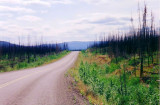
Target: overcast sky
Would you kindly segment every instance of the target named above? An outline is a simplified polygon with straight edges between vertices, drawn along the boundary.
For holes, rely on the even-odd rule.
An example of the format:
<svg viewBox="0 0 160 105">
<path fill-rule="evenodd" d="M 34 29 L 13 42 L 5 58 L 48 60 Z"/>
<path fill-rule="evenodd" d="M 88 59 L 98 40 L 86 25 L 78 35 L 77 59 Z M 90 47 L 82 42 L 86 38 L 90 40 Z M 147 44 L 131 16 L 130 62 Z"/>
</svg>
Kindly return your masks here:
<svg viewBox="0 0 160 105">
<path fill-rule="evenodd" d="M 116 30 L 123 30 L 128 29 L 126 28 L 130 26 L 130 22 L 131 14 L 136 20 L 137 16 L 138 0 L 0 0 L 0 40 L 5 40 L 13 42 L 17 42 L 19 36 L 25 43 L 26 37 L 30 36 L 30 40 L 34 41 L 39 40 L 43 38 L 44 41 L 50 42 L 79 41 L 87 41 L 94 40 L 100 35 L 107 34 L 108 32 L 112 32 Z M 145 0 L 148 7 L 148 13 L 152 10 L 155 16 L 155 20 L 156 20 L 158 24 L 160 11 L 159 10 L 160 0 Z M 144 0 L 140 0 L 141 8 L 143 8 Z"/>
</svg>

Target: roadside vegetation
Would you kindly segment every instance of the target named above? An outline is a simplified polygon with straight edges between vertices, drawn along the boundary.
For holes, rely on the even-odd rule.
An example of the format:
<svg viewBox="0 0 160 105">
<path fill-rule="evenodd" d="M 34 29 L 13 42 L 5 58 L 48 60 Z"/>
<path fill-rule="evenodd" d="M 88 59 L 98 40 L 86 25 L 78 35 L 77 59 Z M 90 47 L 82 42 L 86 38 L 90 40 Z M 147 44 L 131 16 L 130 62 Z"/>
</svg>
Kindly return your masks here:
<svg viewBox="0 0 160 105">
<path fill-rule="evenodd" d="M 142 23 L 141 20 L 141 16 L 139 16 L 139 26 L 137 30 L 133 24 L 133 18 L 131 18 L 132 30 L 128 33 L 122 34 L 118 33 L 107 38 L 106 37 L 102 38 L 100 42 L 95 42 L 95 44 L 85 51 L 81 51 L 75 67 L 68 71 L 69 75 L 74 78 L 73 83 L 75 87 L 80 93 L 80 94 L 88 99 L 91 104 L 98 105 L 159 105 L 159 75 L 160 62 L 159 61 L 160 56 L 159 45 L 160 34 L 159 30 L 155 27 L 154 22 L 153 14 L 151 12 L 151 20 L 150 25 L 147 19 L 148 13 L 147 8 L 145 5 L 142 17 Z"/>
<path fill-rule="evenodd" d="M 68 49 L 67 44 L 64 43 L 63 45 L 53 44 L 46 44 L 32 45 L 34 46 L 28 44 L 27 46 L 21 45 L 22 44 L 16 45 L 18 44 L 12 44 L 8 42 L 1 42 L 0 47 L 0 72 L 3 72 L 16 70 L 28 68 L 35 67 L 48 63 L 49 63 L 64 56 L 70 52 L 66 50 Z"/>
</svg>

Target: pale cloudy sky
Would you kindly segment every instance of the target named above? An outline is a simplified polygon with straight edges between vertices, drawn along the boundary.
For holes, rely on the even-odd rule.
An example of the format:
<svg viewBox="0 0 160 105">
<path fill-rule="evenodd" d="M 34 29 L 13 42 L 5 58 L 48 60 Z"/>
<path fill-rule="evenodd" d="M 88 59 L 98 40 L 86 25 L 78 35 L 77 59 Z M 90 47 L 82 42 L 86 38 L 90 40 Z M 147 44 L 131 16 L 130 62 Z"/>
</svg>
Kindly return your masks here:
<svg viewBox="0 0 160 105">
<path fill-rule="evenodd" d="M 128 29 L 126 28 L 130 26 L 130 22 L 131 14 L 136 20 L 137 16 L 138 0 L 0 0 L 0 40 L 5 40 L 13 42 L 17 42 L 19 36 L 24 43 L 29 35 L 32 41 L 36 40 L 40 40 L 42 37 L 44 41 L 50 42 L 77 41 L 87 41 L 94 40 L 100 35 L 106 34 L 115 30 L 123 30 Z M 159 24 L 159 20 L 160 16 L 157 15 L 160 14 L 159 6 L 160 8 L 160 0 L 140 0 L 141 9 L 142 9 L 145 1 L 148 7 L 148 13 L 152 10 L 155 16 L 156 23 Z"/>
</svg>

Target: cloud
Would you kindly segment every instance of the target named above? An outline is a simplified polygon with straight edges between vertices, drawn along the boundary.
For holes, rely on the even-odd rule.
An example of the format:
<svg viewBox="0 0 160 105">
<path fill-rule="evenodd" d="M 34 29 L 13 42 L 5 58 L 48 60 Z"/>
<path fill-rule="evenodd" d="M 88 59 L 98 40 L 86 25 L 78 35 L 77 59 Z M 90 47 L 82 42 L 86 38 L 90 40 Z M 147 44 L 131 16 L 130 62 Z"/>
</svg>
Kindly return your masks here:
<svg viewBox="0 0 160 105">
<path fill-rule="evenodd" d="M 79 24 L 90 24 L 105 25 L 124 25 L 128 22 L 130 22 L 130 18 L 127 16 L 121 16 L 111 15 L 104 13 L 95 13 L 91 14 L 88 14 L 87 16 L 79 18 L 80 19 L 72 20 L 73 21 L 68 21 L 68 23 Z"/>
<path fill-rule="evenodd" d="M 34 16 L 29 15 L 25 15 L 25 16 L 18 17 L 17 20 L 30 22 L 37 22 L 43 20 L 41 18 Z"/>
<path fill-rule="evenodd" d="M 15 6 L 17 7 L 4 6 L 0 6 L 0 12 L 17 12 L 30 13 L 34 13 L 35 11 L 31 9 L 21 7 Z"/>
<path fill-rule="evenodd" d="M 71 0 L 51 0 L 49 1 L 53 4 L 72 4 L 74 2 Z"/>
<path fill-rule="evenodd" d="M 70 4 L 73 2 L 70 0 L 0 0 L 0 4 L 13 4 L 18 5 L 16 4 L 21 5 L 36 5 L 34 4 L 39 5 L 48 6 L 49 7 L 53 4 Z"/>
<path fill-rule="evenodd" d="M 126 22 L 122 21 L 123 20 L 118 18 L 112 17 L 105 17 L 100 19 L 88 21 L 88 23 L 94 24 L 98 24 L 111 25 L 125 25 L 125 23 Z"/>
<path fill-rule="evenodd" d="M 116 0 L 78 0 L 80 1 L 91 4 L 100 4 L 113 3 L 118 3 L 118 4 L 122 2 L 123 3 L 129 3 L 128 0 L 118 0 L 120 1 Z M 134 0 L 131 2 L 137 2 L 135 3 L 141 2 L 139 3 L 144 4 L 144 1 L 148 4 L 150 4 L 152 2 L 158 2 L 159 0 Z"/>
<path fill-rule="evenodd" d="M 22 2 L 22 0 L 0 0 L 1 5 L 2 3 L 6 4 L 10 3 L 11 4 L 18 4 Z"/>
<path fill-rule="evenodd" d="M 61 36 L 63 35 L 64 37 L 67 36 L 67 37 L 63 39 L 68 40 L 74 40 L 72 39 L 79 40 L 86 40 L 91 41 L 89 40 L 94 40 L 100 35 L 107 35 L 107 33 L 121 29 L 121 31 L 127 30 L 123 27 L 127 27 L 130 22 L 130 17 L 123 15 L 125 16 L 118 15 L 118 16 L 116 15 L 104 13 L 90 13 L 90 14 L 78 16 L 76 19 L 67 21 L 66 22 L 62 22 L 64 26 L 68 26 L 61 29 L 58 30 L 61 30 L 57 33 L 60 37 Z M 79 38 L 79 39 L 77 38 L 78 36 Z"/>
<path fill-rule="evenodd" d="M 33 5 L 37 4 L 38 5 L 42 5 L 50 7 L 51 5 L 51 3 L 46 1 L 36 0 L 31 0 L 29 1 L 23 1 L 22 4 L 27 5 Z"/>
<path fill-rule="evenodd" d="M 132 15 L 134 19 L 134 26 L 137 20 L 135 17 L 137 17 L 137 0 L 123 0 L 119 1 L 115 0 L 0 0 L 0 37 L 6 37 L 11 39 L 16 37 L 16 41 L 18 36 L 37 35 L 37 38 L 43 36 L 49 41 L 62 41 L 85 40 L 92 40 L 96 39 L 96 36 L 109 32 L 115 31 L 119 29 L 120 31 L 127 30 L 130 25 L 131 10 L 132 11 Z M 155 15 L 159 13 L 159 6 L 157 2 L 159 0 L 147 0 L 151 2 L 147 3 L 150 9 L 151 7 Z M 140 7 L 143 7 L 143 3 L 141 3 Z M 159 24 L 159 21 L 154 23 Z M 155 20 L 158 18 L 155 16 Z"/>
<path fill-rule="evenodd" d="M 4 18 L 9 17 L 10 18 L 14 16 L 10 13 L 0 13 L 0 17 L 6 17 Z"/>
<path fill-rule="evenodd" d="M 79 1 L 85 2 L 91 4 L 105 4 L 109 2 L 109 0 L 81 0 Z"/>
</svg>

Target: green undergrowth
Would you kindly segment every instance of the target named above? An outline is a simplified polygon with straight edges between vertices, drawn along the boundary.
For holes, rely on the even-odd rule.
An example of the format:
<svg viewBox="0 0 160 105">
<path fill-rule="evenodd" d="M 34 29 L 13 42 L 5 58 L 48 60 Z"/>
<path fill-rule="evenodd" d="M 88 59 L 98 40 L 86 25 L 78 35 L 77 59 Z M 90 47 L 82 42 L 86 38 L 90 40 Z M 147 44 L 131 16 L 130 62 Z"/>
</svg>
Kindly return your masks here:
<svg viewBox="0 0 160 105">
<path fill-rule="evenodd" d="M 17 58 L 16 57 L 14 61 L 6 59 L 0 60 L 0 65 L 1 67 L 0 72 L 5 72 L 9 71 L 18 70 L 22 69 L 35 67 L 50 63 L 61 58 L 69 53 L 69 51 L 64 51 L 57 54 L 55 54 L 47 55 L 42 57 L 38 56 L 36 56 L 36 60 L 33 55 L 32 57 L 31 55 L 30 60 L 29 64 L 27 59 L 23 61 L 21 61 Z"/>
<path fill-rule="evenodd" d="M 114 59 L 108 64 L 105 64 L 99 65 L 95 62 L 86 62 L 88 61 L 83 59 L 89 59 L 89 54 L 84 51 L 80 54 L 82 55 L 81 61 L 78 67 L 79 68 L 75 70 L 77 74 L 76 78 L 77 80 L 77 76 L 87 87 L 87 92 L 82 94 L 87 96 L 91 92 L 95 98 L 96 97 L 97 100 L 101 100 L 101 102 L 97 103 L 90 97 L 87 99 L 89 100 L 91 104 L 107 105 L 158 105 L 159 103 L 159 85 L 157 81 L 159 78 L 159 76 L 155 74 L 154 75 L 150 75 L 150 78 L 146 80 L 148 81 L 142 82 L 142 81 L 139 77 L 132 74 L 126 68 L 134 64 L 132 59 L 128 60 L 127 60 L 123 58 L 118 58 L 119 63 L 116 63 Z M 155 69 L 160 67 L 158 65 L 151 69 Z M 136 62 L 138 66 L 139 61 L 137 60 Z M 116 71 L 119 71 L 118 74 L 115 74 Z"/>
</svg>

